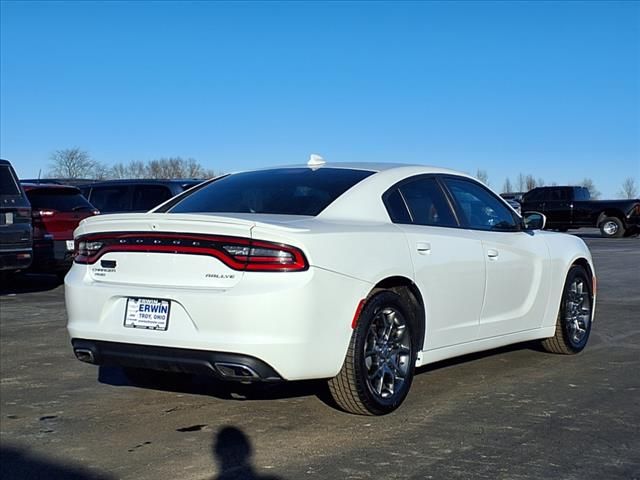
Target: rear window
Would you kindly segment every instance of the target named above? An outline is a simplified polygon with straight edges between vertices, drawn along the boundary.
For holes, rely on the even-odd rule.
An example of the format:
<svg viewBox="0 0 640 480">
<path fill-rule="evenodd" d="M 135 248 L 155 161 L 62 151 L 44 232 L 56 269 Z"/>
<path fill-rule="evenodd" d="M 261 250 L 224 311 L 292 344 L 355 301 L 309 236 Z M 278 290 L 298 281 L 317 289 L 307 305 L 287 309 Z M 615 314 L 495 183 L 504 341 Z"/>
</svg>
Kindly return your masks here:
<svg viewBox="0 0 640 480">
<path fill-rule="evenodd" d="M 283 168 L 234 174 L 218 179 L 188 195 L 168 210 L 173 213 L 206 212 L 250 213 L 298 215 L 316 216 L 325 208 L 348 189 L 374 173 L 370 171 L 329 168 L 322 168 L 315 170 L 308 168 Z"/>
<path fill-rule="evenodd" d="M 12 172 L 8 165 L 2 165 L 0 168 L 0 195 L 4 195 L 11 196 L 21 195 L 21 192 L 16 181 Z"/>
<path fill-rule="evenodd" d="M 94 208 L 76 189 L 51 189 L 49 190 L 40 190 L 28 191 L 27 195 L 34 210 L 39 209 L 48 209 L 63 212 L 68 212 L 88 210 L 93 210 Z"/>
<path fill-rule="evenodd" d="M 136 187 L 134 194 L 133 210 L 138 211 L 148 211 L 167 200 L 173 196 L 168 187 L 157 185 L 145 185 Z"/>
<path fill-rule="evenodd" d="M 91 203 L 102 213 L 106 213 L 127 211 L 131 210 L 130 201 L 131 200 L 129 187 L 125 185 L 120 185 L 118 186 L 113 186 L 93 187 L 90 197 Z"/>
</svg>

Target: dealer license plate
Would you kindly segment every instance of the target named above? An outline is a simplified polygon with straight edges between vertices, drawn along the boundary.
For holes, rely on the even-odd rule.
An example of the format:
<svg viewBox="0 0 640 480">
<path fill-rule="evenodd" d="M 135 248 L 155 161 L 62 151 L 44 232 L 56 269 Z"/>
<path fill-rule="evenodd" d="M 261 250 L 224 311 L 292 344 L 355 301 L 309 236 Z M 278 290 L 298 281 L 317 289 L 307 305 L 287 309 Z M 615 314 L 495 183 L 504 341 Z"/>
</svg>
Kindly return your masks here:
<svg viewBox="0 0 640 480">
<path fill-rule="evenodd" d="M 67 250 L 74 250 L 74 241 L 72 240 L 67 240 L 66 242 L 66 246 Z"/>
<path fill-rule="evenodd" d="M 130 328 L 135 328 L 155 330 L 167 330 L 170 310 L 170 301 L 158 299 L 140 298 L 127 298 L 124 326 Z"/>
</svg>

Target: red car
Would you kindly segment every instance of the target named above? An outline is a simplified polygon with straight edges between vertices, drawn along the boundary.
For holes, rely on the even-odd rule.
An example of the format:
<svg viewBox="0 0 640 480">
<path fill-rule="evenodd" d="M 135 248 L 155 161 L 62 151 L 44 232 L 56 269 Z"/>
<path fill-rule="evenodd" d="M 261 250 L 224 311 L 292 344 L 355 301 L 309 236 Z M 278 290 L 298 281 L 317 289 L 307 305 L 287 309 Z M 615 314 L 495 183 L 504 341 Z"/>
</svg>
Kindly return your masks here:
<svg viewBox="0 0 640 480">
<path fill-rule="evenodd" d="M 82 195 L 78 188 L 66 185 L 23 183 L 23 187 L 32 207 L 33 241 L 33 257 L 32 271 L 54 273 L 63 276 L 72 265 L 73 243 L 73 232 L 82 219 L 100 213 Z"/>
</svg>

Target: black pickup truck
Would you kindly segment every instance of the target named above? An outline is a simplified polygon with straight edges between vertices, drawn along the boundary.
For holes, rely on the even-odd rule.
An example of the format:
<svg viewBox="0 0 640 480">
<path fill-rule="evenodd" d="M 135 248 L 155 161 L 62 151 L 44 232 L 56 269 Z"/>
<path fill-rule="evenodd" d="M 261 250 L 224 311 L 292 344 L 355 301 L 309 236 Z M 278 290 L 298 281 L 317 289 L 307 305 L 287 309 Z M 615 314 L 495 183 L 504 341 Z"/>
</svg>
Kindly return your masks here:
<svg viewBox="0 0 640 480">
<path fill-rule="evenodd" d="M 640 199 L 622 200 L 591 200 L 587 188 L 576 186 L 535 187 L 524 195 L 521 202 L 523 212 L 536 211 L 544 214 L 547 218 L 546 228 L 563 231 L 584 227 L 598 227 L 603 237 L 619 237 L 637 232 L 640 228 Z"/>
</svg>

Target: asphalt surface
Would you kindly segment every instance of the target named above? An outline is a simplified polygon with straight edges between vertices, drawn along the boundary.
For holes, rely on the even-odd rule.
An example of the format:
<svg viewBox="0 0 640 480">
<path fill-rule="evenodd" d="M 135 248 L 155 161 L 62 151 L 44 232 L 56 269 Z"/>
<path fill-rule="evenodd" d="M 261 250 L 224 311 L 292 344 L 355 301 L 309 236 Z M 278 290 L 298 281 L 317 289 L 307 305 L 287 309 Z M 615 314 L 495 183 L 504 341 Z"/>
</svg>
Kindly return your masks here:
<svg viewBox="0 0 640 480">
<path fill-rule="evenodd" d="M 524 344 L 440 363 L 419 370 L 404 406 L 386 417 L 361 417 L 338 412 L 323 401 L 322 382 L 301 382 L 266 388 L 250 388 L 200 380 L 186 384 L 172 383 L 145 388 L 130 386 L 119 369 L 101 369 L 75 360 L 66 333 L 63 287 L 53 277 L 31 276 L 3 287 L 0 303 L 0 479 L 182 479 L 406 479 L 543 479 L 640 479 L 640 238 L 608 240 L 589 233 L 582 235 L 592 250 L 598 275 L 598 302 L 595 322 L 588 347 L 576 357 L 542 353 L 535 344 Z"/>
</svg>

